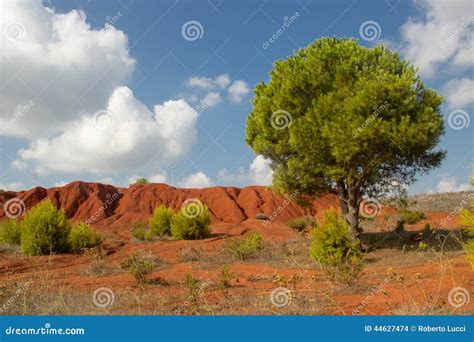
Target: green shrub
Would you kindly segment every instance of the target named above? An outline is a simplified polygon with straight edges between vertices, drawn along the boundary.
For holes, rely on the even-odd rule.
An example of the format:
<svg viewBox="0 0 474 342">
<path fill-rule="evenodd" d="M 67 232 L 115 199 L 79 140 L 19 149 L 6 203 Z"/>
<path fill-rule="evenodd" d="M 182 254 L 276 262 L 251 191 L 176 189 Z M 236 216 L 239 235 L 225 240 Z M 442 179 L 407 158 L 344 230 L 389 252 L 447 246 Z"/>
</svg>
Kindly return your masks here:
<svg viewBox="0 0 474 342">
<path fill-rule="evenodd" d="M 131 229 L 132 236 L 141 241 L 148 241 L 152 240 L 152 235 L 150 231 L 144 223 L 139 221 L 135 221 L 132 225 L 132 231 Z"/>
<path fill-rule="evenodd" d="M 191 273 L 187 273 L 185 277 L 185 285 L 187 286 L 188 290 L 188 295 L 189 293 L 188 300 L 192 303 L 196 303 L 199 299 L 201 291 L 200 286 L 200 280 L 193 277 Z"/>
<path fill-rule="evenodd" d="M 21 222 L 21 245 L 23 253 L 28 256 L 49 254 L 55 252 L 63 252 L 68 250 L 68 238 L 71 228 L 66 216 L 64 210 L 58 210 L 49 199 L 41 202 L 36 206 L 28 211 Z"/>
<path fill-rule="evenodd" d="M 230 266 L 225 265 L 219 270 L 218 277 L 222 288 L 226 288 L 231 287 L 231 282 L 234 276 L 229 267 Z"/>
<path fill-rule="evenodd" d="M 134 254 L 130 256 L 126 263 L 129 268 L 129 273 L 135 278 L 136 282 L 140 285 L 146 283 L 150 274 L 152 273 L 155 267 L 154 260 L 151 256 L 147 256 L 140 253 L 138 254 Z"/>
<path fill-rule="evenodd" d="M 145 178 L 141 177 L 139 178 L 135 181 L 135 185 L 136 184 L 142 185 L 149 184 L 149 181 Z"/>
<path fill-rule="evenodd" d="M 19 245 L 21 242 L 21 234 L 20 223 L 15 219 L 5 219 L 0 222 L 0 243 L 3 243 L 15 245 Z"/>
<path fill-rule="evenodd" d="M 233 256 L 243 261 L 243 260 L 247 259 L 251 256 L 257 251 L 263 249 L 263 240 L 261 234 L 257 232 L 252 232 L 241 238 L 233 239 L 227 241 L 227 248 Z"/>
<path fill-rule="evenodd" d="M 316 222 L 313 217 L 309 217 L 305 217 L 297 218 L 293 219 L 288 222 L 289 227 L 300 232 L 304 231 L 308 226 L 309 225 L 313 226 L 317 223 Z"/>
<path fill-rule="evenodd" d="M 171 220 L 174 214 L 173 210 L 169 208 L 162 204 L 154 210 L 153 214 L 149 221 L 150 229 L 152 236 L 158 236 L 162 237 L 165 236 L 170 235 L 171 231 Z"/>
<path fill-rule="evenodd" d="M 92 228 L 83 222 L 78 222 L 80 223 L 73 224 L 68 238 L 70 250 L 74 252 L 78 252 L 82 250 L 82 249 L 93 248 L 100 244 L 101 240 L 101 236 L 95 232 Z"/>
<path fill-rule="evenodd" d="M 350 232 L 350 228 L 343 218 L 334 209 L 324 211 L 322 224 L 318 224 L 312 231 L 312 238 L 310 246 L 310 255 L 321 267 L 331 281 L 346 285 L 352 285 L 359 275 L 363 268 L 363 254 L 361 248 L 360 242 L 352 238 Z"/>
<path fill-rule="evenodd" d="M 192 240 L 203 239 L 209 237 L 211 232 L 209 226 L 211 222 L 211 217 L 207 206 L 203 204 L 202 211 L 197 217 L 186 216 L 183 210 L 180 210 L 178 214 L 174 215 L 171 220 L 171 235 L 174 240 Z"/>
<path fill-rule="evenodd" d="M 408 224 L 414 224 L 425 218 L 425 214 L 423 212 L 415 210 L 403 209 L 401 213 L 402 217 L 403 220 Z"/>
</svg>

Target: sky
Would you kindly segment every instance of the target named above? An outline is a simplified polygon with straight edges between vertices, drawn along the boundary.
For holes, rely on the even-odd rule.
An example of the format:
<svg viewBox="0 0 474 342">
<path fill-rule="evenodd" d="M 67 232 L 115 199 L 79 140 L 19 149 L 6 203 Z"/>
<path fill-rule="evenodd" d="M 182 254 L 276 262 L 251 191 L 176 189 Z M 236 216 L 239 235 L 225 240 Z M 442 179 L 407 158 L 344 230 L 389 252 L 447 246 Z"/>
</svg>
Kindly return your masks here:
<svg viewBox="0 0 474 342">
<path fill-rule="evenodd" d="M 1 0 L 0 8 L 0 190 L 22 190 L 37 186 L 60 186 L 76 180 L 91 181 L 127 186 L 138 177 L 182 187 L 269 185 L 273 177 L 269 160 L 255 154 L 245 143 L 245 121 L 252 108 L 251 101 L 255 84 L 268 81 L 273 62 L 285 58 L 323 36 L 350 37 L 367 47 L 385 43 L 416 65 L 425 84 L 441 93 L 445 100 L 442 109 L 446 130 L 439 147 L 447 151 L 447 156 L 440 167 L 418 177 L 417 182 L 409 187 L 409 193 L 460 191 L 472 189 L 469 184 L 473 161 L 473 127 L 474 5 L 472 1 L 409 1 L 397 0 L 375 1 L 334 0 L 260 1 L 189 1 L 102 0 L 24 1 Z"/>
</svg>

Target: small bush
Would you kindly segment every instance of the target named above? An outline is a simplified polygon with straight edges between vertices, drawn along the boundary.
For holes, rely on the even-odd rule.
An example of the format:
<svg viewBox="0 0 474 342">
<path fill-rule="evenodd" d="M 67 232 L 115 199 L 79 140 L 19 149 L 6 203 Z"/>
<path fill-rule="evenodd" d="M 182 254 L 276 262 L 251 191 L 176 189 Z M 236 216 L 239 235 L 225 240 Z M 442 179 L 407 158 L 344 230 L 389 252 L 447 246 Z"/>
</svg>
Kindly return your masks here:
<svg viewBox="0 0 474 342">
<path fill-rule="evenodd" d="M 146 283 L 150 274 L 152 273 L 155 267 L 153 258 L 150 256 L 146 256 L 142 254 L 132 254 L 127 261 L 127 264 L 129 268 L 129 273 L 135 278 L 136 282 L 140 285 Z"/>
<path fill-rule="evenodd" d="M 145 224 L 139 221 L 137 221 L 132 224 L 132 231 L 131 229 L 132 236 L 141 241 L 149 241 L 152 239 L 152 235 Z"/>
<path fill-rule="evenodd" d="M 211 233 L 210 230 L 211 217 L 207 206 L 203 204 L 202 211 L 198 216 L 194 217 L 190 217 L 186 216 L 182 210 L 177 214 L 172 217 L 171 222 L 171 235 L 174 240 L 194 240 L 203 239 L 209 237 Z"/>
<path fill-rule="evenodd" d="M 36 206 L 28 211 L 21 222 L 21 245 L 23 253 L 28 256 L 49 254 L 55 252 L 60 252 L 67 251 L 68 247 L 68 238 L 71 228 L 70 224 L 63 209 L 59 210 L 54 206 L 50 200 L 44 200 Z"/>
<path fill-rule="evenodd" d="M 263 249 L 263 242 L 261 234 L 257 232 L 252 232 L 241 238 L 229 240 L 227 242 L 227 248 L 233 256 L 243 261 L 243 260 L 247 259 L 251 256 L 257 251 Z"/>
<path fill-rule="evenodd" d="M 101 236 L 95 232 L 91 227 L 84 223 L 80 222 L 73 225 L 68 238 L 70 250 L 74 252 L 78 252 L 84 249 L 93 248 L 100 244 L 101 240 Z"/>
<path fill-rule="evenodd" d="M 200 292 L 201 294 L 200 285 L 200 280 L 193 277 L 191 273 L 187 273 L 185 277 L 185 284 L 188 288 L 188 295 L 189 293 L 188 299 L 190 302 L 195 303 L 199 300 Z"/>
<path fill-rule="evenodd" d="M 352 239 L 349 227 L 343 218 L 339 216 L 335 209 L 331 209 L 324 212 L 323 217 L 322 224 L 315 227 L 312 231 L 312 240 L 310 246 L 310 256 L 319 264 L 330 280 L 345 285 L 349 285 L 353 284 L 359 275 L 363 268 L 363 255 L 359 241 Z"/>
<path fill-rule="evenodd" d="M 398 220 L 394 229 L 395 232 L 400 232 L 404 231 L 404 227 L 405 221 L 402 219 Z"/>
<path fill-rule="evenodd" d="M 21 234 L 20 223 L 15 219 L 5 219 L 0 222 L 0 243 L 10 244 L 15 245 L 19 245 L 21 242 Z"/>
<path fill-rule="evenodd" d="M 235 276 L 231 271 L 228 265 L 224 266 L 219 270 L 218 277 L 222 288 L 227 288 L 231 287 L 231 282 L 234 276 Z"/>
<path fill-rule="evenodd" d="M 149 184 L 149 181 L 145 178 L 141 177 L 139 178 L 135 181 L 135 185 L 136 184 L 142 185 Z"/>
<path fill-rule="evenodd" d="M 297 231 L 301 232 L 304 231 L 310 224 L 313 228 L 316 223 L 316 221 L 311 217 L 300 217 L 302 218 L 297 218 L 293 219 L 288 222 L 289 227 Z"/>
<path fill-rule="evenodd" d="M 174 214 L 174 212 L 169 208 L 162 204 L 154 210 L 153 214 L 149 221 L 150 229 L 152 236 L 159 236 L 161 237 L 165 236 L 170 235 L 171 231 L 171 220 Z"/>
<path fill-rule="evenodd" d="M 423 212 L 415 210 L 404 209 L 401 213 L 402 217 L 403 220 L 408 224 L 414 224 L 425 218 L 425 214 Z"/>
</svg>

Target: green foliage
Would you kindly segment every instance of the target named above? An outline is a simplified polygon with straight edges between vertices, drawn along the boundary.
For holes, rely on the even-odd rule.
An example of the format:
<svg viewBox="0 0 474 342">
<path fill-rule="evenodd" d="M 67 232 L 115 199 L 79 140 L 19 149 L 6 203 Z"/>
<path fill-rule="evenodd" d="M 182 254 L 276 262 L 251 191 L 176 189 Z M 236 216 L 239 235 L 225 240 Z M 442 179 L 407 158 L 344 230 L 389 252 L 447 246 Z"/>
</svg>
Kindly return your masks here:
<svg viewBox="0 0 474 342">
<path fill-rule="evenodd" d="M 355 236 L 358 223 L 357 210 L 361 196 L 378 197 L 392 190 L 394 186 L 388 180 L 396 180 L 401 185 L 412 183 L 418 173 L 427 171 L 440 165 L 446 153 L 435 149 L 444 131 L 441 109 L 442 97 L 435 91 L 426 87 L 418 75 L 416 67 L 401 59 L 400 55 L 381 45 L 369 48 L 359 45 L 356 40 L 324 37 L 297 52 L 287 59 L 275 61 L 268 84 L 261 82 L 256 86 L 253 101 L 253 109 L 247 120 L 246 141 L 256 153 L 271 159 L 274 171 L 273 186 L 282 192 L 291 193 L 298 190 L 301 195 L 313 196 L 337 189 L 341 201 L 356 210 L 351 211 L 341 206 L 345 218 Z"/>
<path fill-rule="evenodd" d="M 142 177 L 141 177 L 137 179 L 135 183 L 135 184 L 146 185 L 144 184 L 149 184 L 149 182 L 146 178 Z"/>
<path fill-rule="evenodd" d="M 309 217 L 305 217 L 297 218 L 293 219 L 288 222 L 289 227 L 300 232 L 304 231 L 310 224 L 313 228 L 316 223 L 316 222 L 313 217 Z"/>
<path fill-rule="evenodd" d="M 418 249 L 423 251 L 427 250 L 429 246 L 428 245 L 428 244 L 423 241 L 420 241 L 418 247 Z"/>
<path fill-rule="evenodd" d="M 185 277 L 185 285 L 187 286 L 189 295 L 188 298 L 190 302 L 195 303 L 198 301 L 200 294 L 200 280 L 193 277 L 191 273 L 187 273 Z"/>
<path fill-rule="evenodd" d="M 0 221 L 0 243 L 12 244 L 13 245 L 19 245 L 21 242 L 21 233 L 20 224 L 18 220 L 14 219 L 7 219 L 7 218 Z"/>
<path fill-rule="evenodd" d="M 155 266 L 153 258 L 150 256 L 143 255 L 143 253 L 137 253 L 139 254 L 134 254 L 130 256 L 127 262 L 129 269 L 129 273 L 135 278 L 136 282 L 140 285 L 146 283 L 150 274 L 153 272 Z"/>
<path fill-rule="evenodd" d="M 467 230 L 469 234 L 474 237 L 474 213 L 466 209 L 462 209 L 460 213 L 461 223 Z M 469 239 L 464 246 L 468 256 L 468 259 L 473 269 L 474 269 L 474 239 Z M 470 202 L 471 209 L 474 208 L 474 197 Z M 474 185 L 474 174 L 470 184 Z"/>
<path fill-rule="evenodd" d="M 227 288 L 231 287 L 231 282 L 235 275 L 234 274 L 230 269 L 229 266 L 225 265 L 219 270 L 218 277 L 222 288 Z"/>
<path fill-rule="evenodd" d="M 78 222 L 80 223 L 73 224 L 69 235 L 68 240 L 70 249 L 74 252 L 78 252 L 82 250 L 82 249 L 93 248 L 100 244 L 102 239 L 100 235 L 95 232 L 92 228 L 83 222 Z"/>
<path fill-rule="evenodd" d="M 403 209 L 401 213 L 402 217 L 403 220 L 408 224 L 412 224 L 416 223 L 425 218 L 425 214 L 423 212 L 415 210 Z"/>
<path fill-rule="evenodd" d="M 68 250 L 68 238 L 71 227 L 64 210 L 58 210 L 49 199 L 41 202 L 35 207 L 28 211 L 21 222 L 21 245 L 23 253 L 30 256 L 48 254 L 55 252 L 63 252 Z"/>
<path fill-rule="evenodd" d="M 135 221 L 132 225 L 132 231 L 131 229 L 132 236 L 141 241 L 150 241 L 152 240 L 152 236 L 151 232 L 144 223 L 139 221 Z"/>
<path fill-rule="evenodd" d="M 227 242 L 227 248 L 233 256 L 243 261 L 247 259 L 251 256 L 257 251 L 263 249 L 263 240 L 261 234 L 258 232 L 251 232 L 240 238 L 234 239 L 229 239 Z"/>
<path fill-rule="evenodd" d="M 185 216 L 187 215 L 182 210 L 177 214 L 172 217 L 171 222 L 171 235 L 174 240 L 192 240 L 203 239 L 209 237 L 211 233 L 210 228 L 211 218 L 208 207 L 205 205 L 203 205 L 202 210 L 196 217 Z"/>
<path fill-rule="evenodd" d="M 171 231 L 171 220 L 174 214 L 174 212 L 163 204 L 162 203 L 159 207 L 155 208 L 152 216 L 149 221 L 149 224 L 152 236 L 158 236 L 162 237 L 165 236 L 170 235 Z"/>
<path fill-rule="evenodd" d="M 312 238 L 310 246 L 310 255 L 321 267 L 331 281 L 346 285 L 352 285 L 359 275 L 363 268 L 363 254 L 361 248 L 360 242 L 352 238 L 347 223 L 338 214 L 335 209 L 325 210 L 323 217 L 322 224 L 316 226 L 312 232 Z"/>
</svg>

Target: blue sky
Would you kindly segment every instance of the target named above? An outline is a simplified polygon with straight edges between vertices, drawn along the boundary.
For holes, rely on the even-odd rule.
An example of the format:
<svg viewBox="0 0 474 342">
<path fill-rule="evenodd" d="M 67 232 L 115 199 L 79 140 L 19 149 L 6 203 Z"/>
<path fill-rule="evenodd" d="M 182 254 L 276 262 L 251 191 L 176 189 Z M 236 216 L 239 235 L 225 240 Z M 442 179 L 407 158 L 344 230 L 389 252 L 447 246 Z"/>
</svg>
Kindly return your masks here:
<svg viewBox="0 0 474 342">
<path fill-rule="evenodd" d="M 473 6 L 470 1 L 460 1 L 451 6 L 448 2 L 376 1 L 184 1 L 106 0 L 102 1 L 49 1 L 45 3 L 14 1 L 3 2 L 2 37 L 1 123 L 5 128 L 0 136 L 0 188 L 24 189 L 37 185 L 49 187 L 75 180 L 100 181 L 126 186 L 133 178 L 140 176 L 171 183 L 171 166 L 174 165 L 174 185 L 192 186 L 268 184 L 272 177 L 267 161 L 254 155 L 245 142 L 245 120 L 250 111 L 253 88 L 259 81 L 267 81 L 273 61 L 284 58 L 322 36 L 355 37 L 365 46 L 388 43 L 420 67 L 423 79 L 427 85 L 440 91 L 447 100 L 442 109 L 446 120 L 446 132 L 440 145 L 448 154 L 441 167 L 421 176 L 409 192 L 467 190 L 473 156 L 473 95 L 472 50 Z M 112 115 L 112 125 L 103 129 L 90 129 L 90 122 L 102 110 L 106 111 L 103 117 L 107 126 L 107 114 L 120 105 L 135 113 L 142 124 L 122 136 L 130 125 L 119 121 L 126 113 Z M 165 124 L 178 130 L 191 120 L 192 125 L 175 144 L 169 144 L 168 135 L 160 126 L 147 130 L 148 116 L 166 115 Z M 361 36 L 361 29 L 367 25 L 375 27 L 375 36 Z M 209 93 L 210 105 L 201 113 L 196 109 Z M 267 42 L 285 22 L 289 23 L 283 33 L 277 35 L 272 44 Z M 183 30 L 187 25 L 196 28 L 197 36 L 190 36 Z M 11 108 L 20 113 L 19 118 L 12 120 Z M 180 117 L 172 118 L 176 110 L 185 113 Z M 89 45 L 82 45 L 82 38 L 91 40 Z M 109 153 L 117 145 L 120 153 Z"/>
</svg>

